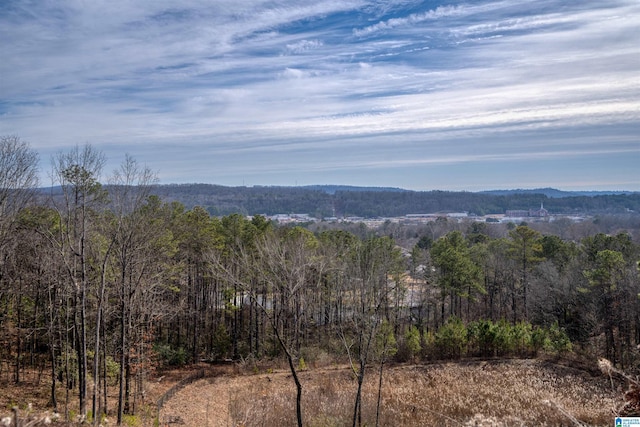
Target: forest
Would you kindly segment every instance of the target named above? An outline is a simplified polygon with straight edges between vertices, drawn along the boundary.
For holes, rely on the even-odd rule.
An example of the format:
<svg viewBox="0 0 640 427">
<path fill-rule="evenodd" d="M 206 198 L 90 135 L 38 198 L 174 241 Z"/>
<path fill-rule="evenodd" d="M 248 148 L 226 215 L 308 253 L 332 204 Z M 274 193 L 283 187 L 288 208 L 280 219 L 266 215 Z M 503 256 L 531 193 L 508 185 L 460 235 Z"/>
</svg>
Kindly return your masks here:
<svg viewBox="0 0 640 427">
<path fill-rule="evenodd" d="M 57 196 L 46 200 L 37 190 L 38 154 L 18 137 L 3 137 L 0 143 L 0 383 L 20 383 L 27 370 L 38 369 L 50 377 L 50 406 L 68 417 L 72 401 L 82 419 L 98 421 L 98 414 L 111 414 L 120 425 L 124 416 L 140 410 L 148 375 L 159 366 L 178 366 L 199 361 L 285 359 L 297 389 L 297 419 L 301 426 L 301 386 L 297 371 L 323 354 L 350 362 L 360 387 L 374 363 L 382 371 L 385 362 L 504 356 L 530 357 L 540 353 L 559 354 L 572 353 L 594 363 L 602 356 L 620 370 L 637 371 L 640 360 L 640 217 L 603 216 L 587 222 L 496 224 L 440 219 L 423 225 L 405 226 L 388 223 L 376 230 L 356 224 L 326 224 L 309 228 L 277 226 L 262 216 L 247 217 L 238 213 L 215 217 L 206 208 L 165 200 L 155 193 L 156 175 L 129 156 L 102 182 L 105 156 L 89 144 L 59 154 L 52 160 Z M 359 386 L 354 405 L 354 426 L 361 406 Z M 119 389 L 116 402 L 108 399 L 107 386 Z"/>
<path fill-rule="evenodd" d="M 538 209 L 542 203 L 553 214 L 573 215 L 580 214 L 596 215 L 607 214 L 626 214 L 630 212 L 640 212 L 640 193 L 634 192 L 590 193 L 573 193 L 550 190 L 507 192 L 413 191 L 389 188 L 334 186 L 280 187 L 259 186 L 251 187 L 229 187 L 205 184 L 156 185 L 154 192 L 164 200 L 181 202 L 188 210 L 197 205 L 216 216 L 238 213 L 246 215 L 271 215 L 285 213 L 305 213 L 320 219 L 331 217 L 395 217 L 407 215 L 446 212 L 467 212 L 471 215 L 503 214 L 508 210 L 519 210 Z"/>
</svg>

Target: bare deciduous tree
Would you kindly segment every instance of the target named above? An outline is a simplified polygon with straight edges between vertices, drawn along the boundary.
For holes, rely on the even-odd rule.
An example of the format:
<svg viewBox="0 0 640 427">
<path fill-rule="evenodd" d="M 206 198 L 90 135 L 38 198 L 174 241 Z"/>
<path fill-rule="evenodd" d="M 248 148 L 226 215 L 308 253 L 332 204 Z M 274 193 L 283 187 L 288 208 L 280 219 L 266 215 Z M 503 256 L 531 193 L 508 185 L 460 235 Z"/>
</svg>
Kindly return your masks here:
<svg viewBox="0 0 640 427">
<path fill-rule="evenodd" d="M 28 143 L 15 136 L 1 136 L 0 141 L 0 251 L 17 213 L 25 206 L 33 195 L 33 191 L 38 184 L 38 153 L 31 149 Z"/>
<path fill-rule="evenodd" d="M 115 170 L 110 181 L 111 199 L 112 209 L 115 216 L 109 233 L 114 243 L 116 277 L 118 281 L 119 294 L 120 338 L 119 348 L 120 356 L 117 422 L 121 425 L 123 414 L 129 410 L 129 359 L 131 344 L 130 335 L 134 316 L 133 301 L 140 297 L 142 281 L 145 277 L 144 272 L 151 260 L 149 256 L 149 248 L 152 244 L 154 231 L 152 227 L 153 222 L 143 208 L 157 179 L 156 175 L 148 168 L 141 165 L 131 156 L 127 155 L 119 168 Z M 100 293 L 99 301 L 102 305 L 104 293 L 104 281 Z M 96 356 L 99 348 L 99 334 L 96 330 Z M 99 316 L 103 307 L 98 307 Z M 97 394 L 94 390 L 94 405 Z M 94 362 L 97 371 L 97 362 Z"/>
<path fill-rule="evenodd" d="M 140 165 L 137 161 L 127 154 L 121 166 L 113 172 L 112 176 L 109 180 L 113 221 L 107 222 L 105 233 L 107 237 L 107 247 L 103 259 L 100 284 L 97 294 L 98 307 L 96 317 L 94 361 L 93 372 L 94 376 L 93 393 L 93 413 L 97 415 L 98 403 L 98 385 L 100 342 L 100 334 L 104 307 L 107 263 L 112 247 L 117 249 L 120 282 L 120 355 L 120 384 L 118 404 L 118 423 L 121 423 L 124 406 L 124 392 L 126 357 L 129 353 L 128 348 L 128 327 L 131 322 L 130 308 L 131 300 L 135 295 L 128 289 L 127 274 L 132 272 L 129 266 L 133 263 L 133 259 L 143 255 L 138 245 L 149 241 L 149 226 L 145 227 L 146 219 L 140 212 L 150 194 L 152 187 L 157 181 L 155 174 L 148 168 Z M 105 391 L 102 411 L 106 414 L 106 391 Z M 96 416 L 93 423 L 96 424 L 99 418 Z M 102 357 L 106 361 L 106 354 Z"/>
<path fill-rule="evenodd" d="M 93 211 L 105 202 L 106 195 L 99 181 L 101 171 L 106 160 L 104 154 L 88 144 L 82 147 L 76 146 L 67 153 L 60 152 L 53 160 L 53 178 L 61 187 L 63 202 L 57 205 L 57 210 L 62 226 L 52 240 L 60 253 L 70 282 L 74 291 L 73 309 L 74 313 L 74 331 L 76 338 L 76 352 L 78 364 L 78 374 L 80 417 L 85 419 L 87 412 L 87 297 L 90 278 L 89 271 L 90 267 L 89 250 Z"/>
<path fill-rule="evenodd" d="M 318 241 L 312 233 L 299 227 L 292 229 L 283 229 L 281 233 L 267 232 L 258 239 L 255 248 L 239 245 L 233 255 L 234 265 L 225 264 L 221 257 L 213 255 L 214 272 L 222 279 L 237 285 L 236 289 L 253 300 L 265 316 L 278 343 L 286 358 L 297 390 L 296 407 L 297 425 L 301 427 L 303 422 L 302 413 L 302 398 L 303 386 L 299 378 L 297 366 L 302 330 L 305 326 L 309 311 L 305 297 L 305 287 L 318 287 L 324 265 L 321 257 L 314 256 L 318 247 Z M 253 283 L 260 283 L 261 294 Z"/>
<path fill-rule="evenodd" d="M 376 337 L 385 314 L 389 312 L 387 307 L 398 284 L 392 280 L 392 276 L 402 268 L 400 252 L 395 246 L 392 239 L 385 237 L 383 238 L 371 238 L 358 243 L 353 249 L 349 273 L 350 279 L 344 282 L 345 288 L 341 290 L 349 300 L 346 304 L 349 308 L 350 315 L 346 316 L 346 322 L 341 327 L 341 337 L 350 360 L 351 367 L 357 380 L 357 386 L 352 423 L 353 427 L 357 425 L 362 425 L 362 390 L 367 366 L 372 356 Z"/>
</svg>

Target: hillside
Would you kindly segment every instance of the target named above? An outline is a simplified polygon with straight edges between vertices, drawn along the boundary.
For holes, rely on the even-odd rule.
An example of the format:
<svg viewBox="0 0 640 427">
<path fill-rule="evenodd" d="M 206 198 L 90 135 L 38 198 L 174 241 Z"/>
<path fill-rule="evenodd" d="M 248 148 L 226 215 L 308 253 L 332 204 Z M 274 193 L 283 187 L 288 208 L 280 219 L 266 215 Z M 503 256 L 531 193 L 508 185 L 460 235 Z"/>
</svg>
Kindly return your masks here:
<svg viewBox="0 0 640 427">
<path fill-rule="evenodd" d="M 558 426 L 575 425 L 571 417 L 590 426 L 612 425 L 612 412 L 622 404 L 622 392 L 612 391 L 609 377 L 581 364 L 571 367 L 569 361 L 537 359 L 488 359 L 484 360 L 447 361 L 414 365 L 388 365 L 383 373 L 381 425 L 421 426 L 426 425 L 461 426 L 486 426 L 537 425 Z M 201 364 L 170 370 L 160 370 L 152 374 L 146 383 L 147 398 L 139 415 L 128 417 L 126 425 L 152 426 L 157 425 L 218 426 L 295 425 L 295 388 L 288 369 L 275 365 L 256 365 L 246 362 L 226 365 Z M 304 387 L 303 408 L 307 425 L 349 425 L 356 383 L 347 366 L 333 363 L 316 365 L 299 374 Z M 49 379 L 33 372 L 22 384 L 2 383 L 0 418 L 11 417 L 11 406 L 18 404 L 22 421 L 49 420 L 36 425 L 79 425 L 64 422 L 64 413 L 55 415 L 47 403 Z M 378 385 L 377 369 L 370 369 L 367 374 L 363 391 L 363 422 L 374 425 Z M 186 381 L 200 371 L 204 371 L 204 378 L 194 382 Z M 162 396 L 169 396 L 162 407 L 156 409 L 156 403 Z M 625 383 L 614 377 L 614 386 L 626 389 Z M 69 409 L 73 414 L 77 409 L 76 401 L 72 399 Z M 116 387 L 110 385 L 110 397 L 117 397 Z M 115 425 L 115 419 L 109 417 L 102 425 Z M 60 402 L 64 402 L 64 390 L 59 390 Z"/>
<path fill-rule="evenodd" d="M 640 212 L 640 193 L 567 193 L 552 189 L 530 190 L 515 190 L 483 193 L 440 191 L 413 191 L 389 188 L 329 186 L 291 187 L 229 187 L 206 184 L 184 184 L 180 185 L 160 185 L 154 192 L 166 201 L 179 201 L 188 208 L 198 205 L 207 209 L 210 214 L 218 216 L 239 213 L 244 215 L 290 213 L 305 213 L 319 218 L 351 216 L 362 217 L 392 217 L 419 213 L 466 212 L 477 215 L 502 214 L 507 210 L 525 210 L 537 208 L 542 204 L 549 212 L 559 214 L 625 214 L 631 212 Z"/>
<path fill-rule="evenodd" d="M 620 404 L 620 397 L 612 391 L 607 377 L 541 360 L 490 360 L 458 363 L 453 362 L 419 365 L 403 365 L 387 368 L 384 375 L 380 419 L 380 425 L 424 426 L 429 425 L 456 426 L 490 426 L 535 425 L 558 426 L 575 425 L 575 421 L 596 426 L 613 424 L 612 410 Z M 295 425 L 295 387 L 287 370 L 269 370 L 268 373 L 234 376 L 221 376 L 201 380 L 186 387 L 171 398 L 160 412 L 160 421 L 177 420 L 189 425 L 228 426 Z M 349 368 L 334 366 L 303 371 L 300 376 L 304 387 L 303 412 L 306 425 L 350 425 L 356 384 Z M 371 369 L 363 389 L 363 424 L 375 425 L 378 379 L 377 372 Z"/>
<path fill-rule="evenodd" d="M 624 191 L 564 191 L 552 188 L 541 188 L 537 189 L 526 189 L 504 190 L 492 190 L 479 192 L 483 194 L 500 195 L 527 194 L 543 194 L 549 198 L 583 197 L 605 196 L 616 195 L 631 194 L 634 192 Z"/>
</svg>

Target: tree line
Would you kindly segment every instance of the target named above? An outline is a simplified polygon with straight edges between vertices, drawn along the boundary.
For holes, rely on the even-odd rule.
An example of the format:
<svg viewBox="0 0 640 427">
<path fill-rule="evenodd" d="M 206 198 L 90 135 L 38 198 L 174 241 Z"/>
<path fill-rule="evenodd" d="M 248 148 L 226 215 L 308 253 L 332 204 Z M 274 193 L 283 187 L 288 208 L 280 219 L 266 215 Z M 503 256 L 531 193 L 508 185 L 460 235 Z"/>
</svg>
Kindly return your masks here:
<svg viewBox="0 0 640 427">
<path fill-rule="evenodd" d="M 546 195 L 528 192 L 503 194 L 443 191 L 415 191 L 392 189 L 321 186 L 299 187 L 229 187 L 205 184 L 173 184 L 157 186 L 155 192 L 165 200 L 178 201 L 189 209 L 195 206 L 201 206 L 214 216 L 228 215 L 234 213 L 272 215 L 286 213 L 306 213 L 319 219 L 331 217 L 396 217 L 411 214 L 420 214 L 444 212 L 466 212 L 480 216 L 491 214 L 503 214 L 508 210 L 521 210 L 538 209 L 542 203 L 552 214 L 626 214 L 640 211 L 640 193 L 581 195 L 572 195 L 565 197 L 550 197 Z"/>
<path fill-rule="evenodd" d="M 55 155 L 52 162 L 58 196 L 45 200 L 35 197 L 38 154 L 16 136 L 0 139 L 0 381 L 21 382 L 26 369 L 48 370 L 51 383 L 51 406 L 68 414 L 72 401 L 77 403 L 80 416 L 98 422 L 100 414 L 115 413 L 119 422 L 145 405 L 145 385 L 149 373 L 160 364 L 181 364 L 203 360 L 285 358 L 297 390 L 297 420 L 302 423 L 300 368 L 326 354 L 349 361 L 359 387 L 354 400 L 353 425 L 361 423 L 361 388 L 368 370 L 376 363 L 381 384 L 384 365 L 387 361 L 471 356 L 530 355 L 540 351 L 579 351 L 590 357 L 605 356 L 622 369 L 637 365 L 640 337 L 639 228 L 630 227 L 603 234 L 592 224 L 569 237 L 523 224 L 458 223 L 440 219 L 404 236 L 389 223 L 377 230 L 328 227 L 312 229 L 276 226 L 264 217 L 233 214 L 219 217 L 198 206 L 190 208 L 154 195 L 156 176 L 130 156 L 102 182 L 105 156 L 89 144 Z M 117 403 L 108 401 L 107 387 L 118 387 Z"/>
</svg>

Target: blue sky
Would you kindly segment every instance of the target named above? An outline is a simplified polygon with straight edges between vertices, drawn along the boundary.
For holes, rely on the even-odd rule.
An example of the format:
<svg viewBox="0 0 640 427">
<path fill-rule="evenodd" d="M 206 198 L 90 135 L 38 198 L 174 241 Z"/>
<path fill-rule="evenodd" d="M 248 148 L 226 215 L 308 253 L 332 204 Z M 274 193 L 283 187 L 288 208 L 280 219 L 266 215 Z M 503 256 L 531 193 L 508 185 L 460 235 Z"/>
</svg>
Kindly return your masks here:
<svg viewBox="0 0 640 427">
<path fill-rule="evenodd" d="M 640 3 L 636 0 L 581 1 L 545 0 L 448 1 L 366 0 L 263 1 L 257 0 L 138 0 L 2 0 L 0 8 L 0 135 L 18 135 L 39 152 L 45 182 L 52 155 L 86 142 L 103 151 L 109 160 L 105 176 L 122 162 L 126 152 L 158 173 L 161 183 L 203 182 L 225 185 L 283 185 L 338 184 L 399 187 L 417 190 L 469 190 L 551 187 L 570 190 L 640 190 Z"/>
</svg>

